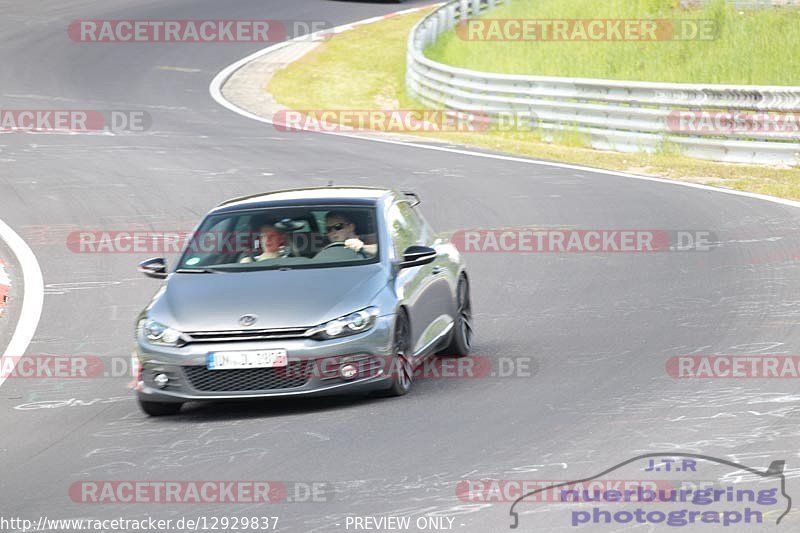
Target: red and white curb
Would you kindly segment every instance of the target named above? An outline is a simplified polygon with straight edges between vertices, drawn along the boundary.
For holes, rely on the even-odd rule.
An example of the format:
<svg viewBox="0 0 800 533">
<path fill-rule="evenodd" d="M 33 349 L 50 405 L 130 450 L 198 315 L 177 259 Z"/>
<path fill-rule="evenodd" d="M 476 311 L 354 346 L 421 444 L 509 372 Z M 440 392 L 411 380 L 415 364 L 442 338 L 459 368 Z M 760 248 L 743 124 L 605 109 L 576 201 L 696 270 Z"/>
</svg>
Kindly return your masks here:
<svg viewBox="0 0 800 533">
<path fill-rule="evenodd" d="M 0 238 L 10 250 L 19 266 L 20 275 L 15 278 L 22 288 L 18 293 L 22 295 L 15 303 L 15 310 L 19 309 L 17 322 L 8 345 L 2 353 L 2 357 L 13 357 L 16 365 L 27 349 L 34 335 L 40 321 L 44 300 L 44 283 L 41 269 L 34 254 L 28 245 L 10 226 L 0 219 Z M 2 271 L 4 277 L 0 284 L 9 287 L 11 282 L 5 281 L 8 277 L 4 267 Z M 7 375 L 0 375 L 0 387 L 6 379 Z"/>
<path fill-rule="evenodd" d="M 0 260 L 0 317 L 4 316 L 3 315 L 4 309 L 7 304 L 9 291 L 11 283 L 11 280 L 7 273 L 5 269 L 5 264 Z"/>
</svg>

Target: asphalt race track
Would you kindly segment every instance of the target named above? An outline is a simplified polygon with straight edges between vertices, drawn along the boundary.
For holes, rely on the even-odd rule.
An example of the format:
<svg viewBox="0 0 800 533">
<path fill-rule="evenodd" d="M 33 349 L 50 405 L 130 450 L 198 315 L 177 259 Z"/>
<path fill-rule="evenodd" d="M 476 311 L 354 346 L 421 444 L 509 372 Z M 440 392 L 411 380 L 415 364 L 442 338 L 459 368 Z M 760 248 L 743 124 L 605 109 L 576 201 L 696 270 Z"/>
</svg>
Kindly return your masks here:
<svg viewBox="0 0 800 533">
<path fill-rule="evenodd" d="M 136 264 L 149 255 L 116 253 L 78 254 L 66 247 L 66 235 L 75 229 L 122 230 L 141 225 L 154 230 L 190 229 L 209 208 L 230 197 L 274 189 L 328 184 L 382 185 L 418 191 L 428 220 L 441 232 L 466 228 L 553 227 L 711 231 L 718 239 L 712 251 L 586 254 L 469 254 L 477 328 L 476 356 L 531 360 L 531 376 L 420 380 L 408 397 L 390 400 L 350 398 L 186 405 L 182 416 L 152 419 L 139 412 L 125 376 L 86 380 L 8 379 L 0 388 L 0 515 L 28 518 L 234 516 L 280 516 L 279 531 L 345 531 L 346 517 L 398 515 L 455 517 L 453 530 L 484 532 L 507 530 L 509 505 L 462 502 L 455 493 L 459 480 L 489 478 L 579 479 L 645 452 L 679 451 L 721 457 L 764 469 L 774 460 L 786 460 L 787 492 L 798 494 L 798 386 L 793 379 L 672 379 L 664 369 L 668 358 L 682 354 L 800 354 L 800 209 L 748 197 L 598 173 L 521 163 L 310 133 L 286 133 L 230 112 L 209 97 L 208 82 L 225 66 L 264 46 L 257 44 L 95 44 L 70 42 L 65 29 L 73 19 L 303 19 L 343 24 L 399 9 L 396 4 L 313 0 L 267 1 L 0 0 L 2 108 L 144 110 L 153 118 L 149 132 L 112 134 L 0 134 L 0 217 L 29 242 L 42 269 L 45 285 L 43 316 L 27 354 L 129 357 L 135 316 L 161 284 L 136 273 Z M 82 504 L 71 500 L 69 486 L 85 480 L 254 480 L 321 482 L 336 487 L 332 501 L 264 505 Z M 793 513 L 781 524 L 789 531 L 798 524 Z"/>
</svg>

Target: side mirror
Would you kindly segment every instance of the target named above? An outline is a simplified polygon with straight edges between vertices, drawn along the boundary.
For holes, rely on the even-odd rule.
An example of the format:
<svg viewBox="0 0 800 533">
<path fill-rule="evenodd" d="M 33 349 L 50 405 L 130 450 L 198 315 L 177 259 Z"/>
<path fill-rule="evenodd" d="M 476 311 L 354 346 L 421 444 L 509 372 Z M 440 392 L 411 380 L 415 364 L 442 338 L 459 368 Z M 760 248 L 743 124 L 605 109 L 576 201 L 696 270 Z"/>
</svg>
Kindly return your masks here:
<svg viewBox="0 0 800 533">
<path fill-rule="evenodd" d="M 403 259 L 399 265 L 400 269 L 405 268 L 419 266 L 428 264 L 434 261 L 437 255 L 437 251 L 433 248 L 414 245 L 409 247 L 405 250 Z"/>
<path fill-rule="evenodd" d="M 165 258 L 152 258 L 140 263 L 138 267 L 138 271 L 149 277 L 157 279 L 167 279 L 167 266 Z"/>
</svg>

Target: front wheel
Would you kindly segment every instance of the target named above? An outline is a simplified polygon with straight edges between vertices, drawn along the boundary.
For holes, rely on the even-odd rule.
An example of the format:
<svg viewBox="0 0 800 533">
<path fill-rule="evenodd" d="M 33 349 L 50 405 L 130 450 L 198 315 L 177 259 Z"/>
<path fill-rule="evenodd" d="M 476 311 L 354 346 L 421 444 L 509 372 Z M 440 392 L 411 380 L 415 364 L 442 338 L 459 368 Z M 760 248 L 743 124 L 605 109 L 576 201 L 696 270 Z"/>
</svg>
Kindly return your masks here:
<svg viewBox="0 0 800 533">
<path fill-rule="evenodd" d="M 410 390 L 412 386 L 413 376 L 413 368 L 411 363 L 410 348 L 410 330 L 408 318 L 404 311 L 399 311 L 395 327 L 393 350 L 393 354 L 394 358 L 390 370 L 392 377 L 391 385 L 386 391 L 380 391 L 378 395 L 384 397 L 401 396 L 407 394 Z"/>
<path fill-rule="evenodd" d="M 164 416 L 177 414 L 181 410 L 182 403 L 173 403 L 159 402 L 145 401 L 139 398 L 138 401 L 140 407 L 143 412 L 150 416 Z"/>
<path fill-rule="evenodd" d="M 466 356 L 470 353 L 474 333 L 473 331 L 471 299 L 470 295 L 469 284 L 466 277 L 462 276 L 459 281 L 457 289 L 457 311 L 451 341 L 448 347 L 441 352 L 442 355 L 460 357 Z"/>
</svg>

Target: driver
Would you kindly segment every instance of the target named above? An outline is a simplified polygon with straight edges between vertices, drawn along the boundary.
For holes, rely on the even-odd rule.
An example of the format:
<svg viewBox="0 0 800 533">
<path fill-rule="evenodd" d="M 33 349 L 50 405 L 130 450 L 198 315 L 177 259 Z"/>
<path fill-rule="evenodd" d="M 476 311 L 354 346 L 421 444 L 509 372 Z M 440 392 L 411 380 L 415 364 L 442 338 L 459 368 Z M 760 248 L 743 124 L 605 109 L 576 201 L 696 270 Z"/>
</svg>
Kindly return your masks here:
<svg viewBox="0 0 800 533">
<path fill-rule="evenodd" d="M 332 243 L 343 242 L 345 247 L 357 253 L 363 252 L 366 256 L 375 256 L 377 252 L 377 244 L 365 244 L 358 236 L 355 232 L 355 224 L 348 219 L 343 213 L 332 211 L 326 215 L 326 230 L 328 239 Z"/>
<path fill-rule="evenodd" d="M 247 263 L 258 262 L 270 259 L 274 259 L 285 256 L 285 241 L 284 234 L 272 225 L 267 224 L 259 227 L 259 236 L 262 253 L 256 256 L 246 256 L 240 259 L 239 263 Z"/>
</svg>

